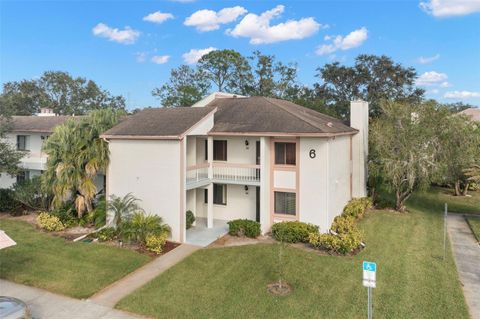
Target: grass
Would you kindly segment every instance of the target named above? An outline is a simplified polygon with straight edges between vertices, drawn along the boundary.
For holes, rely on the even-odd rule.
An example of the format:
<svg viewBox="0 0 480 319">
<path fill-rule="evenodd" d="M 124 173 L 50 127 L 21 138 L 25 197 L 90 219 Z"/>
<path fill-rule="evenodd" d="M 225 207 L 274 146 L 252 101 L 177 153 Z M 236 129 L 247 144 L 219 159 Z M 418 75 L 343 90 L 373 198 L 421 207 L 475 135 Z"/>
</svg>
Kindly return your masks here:
<svg viewBox="0 0 480 319">
<path fill-rule="evenodd" d="M 480 218 L 478 217 L 466 217 L 467 221 L 475 237 L 480 244 Z"/>
<path fill-rule="evenodd" d="M 427 192 L 423 192 L 413 195 L 409 202 L 410 205 L 427 210 L 433 210 L 443 212 L 445 203 L 448 203 L 448 211 L 451 212 L 475 214 L 480 214 L 480 191 L 472 191 L 468 192 L 468 196 L 454 196 L 452 189 L 437 187 L 433 187 Z"/>
<path fill-rule="evenodd" d="M 23 221 L 0 219 L 0 228 L 16 241 L 18 245 L 0 250 L 0 278 L 6 279 L 19 283 L 46 289 L 50 291 L 78 298 L 86 298 L 146 263 L 150 258 L 135 252 L 120 248 L 101 245 L 67 241 L 36 230 L 29 224 Z"/>
<path fill-rule="evenodd" d="M 363 260 L 377 261 L 377 287 L 374 291 L 374 316 L 382 318 L 469 318 L 450 247 L 447 251 L 446 261 L 442 261 L 443 245 L 442 205 L 434 201 L 446 198 L 437 188 L 430 193 L 417 194 L 409 203 L 409 213 L 403 214 L 381 211 L 372 212 L 358 224 L 366 235 L 366 248 L 355 257 L 322 256 L 294 248 L 287 248 L 285 255 L 286 280 L 291 284 L 294 290 L 288 297 L 271 296 L 266 289 L 267 284 L 278 280 L 278 258 L 276 245 L 258 245 L 200 250 L 118 303 L 118 308 L 157 318 L 359 318 L 366 317 L 367 290 L 361 284 L 361 264 Z M 457 202 L 455 198 L 447 197 L 449 203 L 458 210 L 474 211 L 476 203 L 471 205 Z"/>
</svg>

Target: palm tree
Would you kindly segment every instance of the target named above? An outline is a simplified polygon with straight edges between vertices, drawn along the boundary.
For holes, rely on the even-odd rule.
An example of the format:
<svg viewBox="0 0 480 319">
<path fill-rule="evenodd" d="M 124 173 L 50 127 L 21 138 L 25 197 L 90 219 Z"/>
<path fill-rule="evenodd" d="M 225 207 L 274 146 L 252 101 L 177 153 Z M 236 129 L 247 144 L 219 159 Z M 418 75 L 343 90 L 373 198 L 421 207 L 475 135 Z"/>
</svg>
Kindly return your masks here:
<svg viewBox="0 0 480 319">
<path fill-rule="evenodd" d="M 130 216 L 135 212 L 141 210 L 137 203 L 139 200 L 130 193 L 129 193 L 122 197 L 118 197 L 114 195 L 110 195 L 110 199 L 108 202 L 108 211 L 112 211 L 114 215 L 113 222 L 112 220 L 113 225 L 117 226 L 121 225 L 122 221 L 130 219 Z"/>
<path fill-rule="evenodd" d="M 53 195 L 52 208 L 58 208 L 68 201 L 74 201 L 78 216 L 80 219 L 84 212 L 92 210 L 92 203 L 98 191 L 93 180 L 97 174 L 104 172 L 109 162 L 108 143 L 98 137 L 102 133 L 115 125 L 122 113 L 112 109 L 103 109 L 91 112 L 88 116 L 80 118 L 72 118 L 62 125 L 55 128 L 54 132 L 45 143 L 43 150 L 48 156 L 46 172 L 42 176 L 42 185 L 46 191 Z"/>
</svg>

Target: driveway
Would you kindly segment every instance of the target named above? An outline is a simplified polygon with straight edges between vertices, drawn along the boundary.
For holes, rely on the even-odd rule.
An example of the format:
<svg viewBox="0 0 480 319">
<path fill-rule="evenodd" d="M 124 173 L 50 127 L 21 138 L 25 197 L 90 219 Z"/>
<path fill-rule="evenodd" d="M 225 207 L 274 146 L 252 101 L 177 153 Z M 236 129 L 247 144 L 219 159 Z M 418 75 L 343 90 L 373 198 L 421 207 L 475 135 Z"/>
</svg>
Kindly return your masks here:
<svg viewBox="0 0 480 319">
<path fill-rule="evenodd" d="M 480 248 L 464 218 L 462 215 L 452 214 L 448 214 L 447 226 L 459 275 L 462 283 L 464 293 L 471 315 L 473 319 L 480 319 Z"/>
<path fill-rule="evenodd" d="M 24 301 L 30 306 L 32 313 L 34 319 L 125 319 L 133 319 L 146 318 L 141 316 L 131 314 L 100 305 L 84 300 L 80 300 L 55 294 L 44 290 L 23 285 L 0 279 L 0 295 L 15 297 Z"/>
</svg>

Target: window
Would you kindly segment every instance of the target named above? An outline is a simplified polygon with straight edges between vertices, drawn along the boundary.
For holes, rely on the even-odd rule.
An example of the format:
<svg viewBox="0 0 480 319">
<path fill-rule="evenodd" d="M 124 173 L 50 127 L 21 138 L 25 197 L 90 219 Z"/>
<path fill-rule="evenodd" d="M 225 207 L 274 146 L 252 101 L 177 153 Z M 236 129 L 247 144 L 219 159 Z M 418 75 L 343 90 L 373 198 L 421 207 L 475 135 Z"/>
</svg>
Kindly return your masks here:
<svg viewBox="0 0 480 319">
<path fill-rule="evenodd" d="M 296 144 L 294 143 L 276 142 L 275 145 L 275 164 L 278 165 L 296 165 Z"/>
<path fill-rule="evenodd" d="M 23 135 L 17 135 L 17 150 L 27 150 L 27 136 Z"/>
<path fill-rule="evenodd" d="M 282 192 L 274 192 L 274 210 L 275 214 L 294 215 L 296 215 L 296 193 Z"/>
<path fill-rule="evenodd" d="M 16 181 L 17 183 L 21 183 L 29 179 L 30 179 L 30 172 L 28 171 L 20 171 L 16 176 Z"/>
<path fill-rule="evenodd" d="M 215 204 L 222 205 L 226 205 L 227 203 L 227 185 L 221 184 L 214 184 L 213 187 L 213 203 Z M 208 189 L 204 189 L 204 203 L 208 203 Z"/>
<path fill-rule="evenodd" d="M 227 161 L 227 141 L 225 140 L 214 140 L 213 143 L 213 160 L 218 161 Z"/>
</svg>

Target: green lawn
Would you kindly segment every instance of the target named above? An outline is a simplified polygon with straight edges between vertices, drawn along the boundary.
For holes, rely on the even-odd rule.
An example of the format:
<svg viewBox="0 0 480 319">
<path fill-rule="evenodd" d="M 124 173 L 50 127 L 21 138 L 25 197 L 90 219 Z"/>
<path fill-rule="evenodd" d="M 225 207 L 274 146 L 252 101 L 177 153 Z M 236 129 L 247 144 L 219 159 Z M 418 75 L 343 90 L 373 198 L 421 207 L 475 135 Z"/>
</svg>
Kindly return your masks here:
<svg viewBox="0 0 480 319">
<path fill-rule="evenodd" d="M 478 242 L 479 241 L 480 243 L 480 217 L 467 217 L 467 221 L 469 224 Z"/>
<path fill-rule="evenodd" d="M 448 211 L 461 213 L 480 214 L 480 191 L 471 191 L 467 193 L 471 196 L 453 196 L 453 189 L 449 189 L 437 187 L 433 187 L 427 192 L 425 192 L 414 195 L 410 200 L 410 205 L 414 205 L 419 208 L 423 208 L 427 210 L 435 210 L 444 211 L 444 203 L 448 203 Z"/>
<path fill-rule="evenodd" d="M 200 250 L 121 301 L 118 308 L 158 318 L 366 318 L 367 291 L 361 284 L 361 263 L 365 260 L 376 261 L 378 266 L 377 287 L 374 291 L 374 316 L 380 318 L 468 318 L 468 314 L 452 255 L 448 248 L 446 261 L 442 261 L 443 241 L 442 206 L 432 201 L 438 196 L 445 197 L 436 189 L 431 193 L 417 194 L 409 204 L 410 213 L 404 214 L 381 211 L 371 213 L 359 223 L 366 235 L 366 249 L 354 257 L 321 256 L 295 248 L 288 248 L 286 254 L 286 279 L 294 288 L 293 294 L 285 297 L 272 296 L 265 290 L 268 284 L 278 279 L 276 245 L 261 245 Z M 476 204 L 460 204 L 454 199 L 451 204 L 460 210 L 473 211 Z"/>
<path fill-rule="evenodd" d="M 0 219 L 0 228 L 17 242 L 17 246 L 10 247 L 0 251 L 0 278 L 49 290 L 58 293 L 78 298 L 88 297 L 149 261 L 149 257 L 124 249 L 95 244 L 75 243 L 37 231 L 28 222 Z"/>
</svg>

